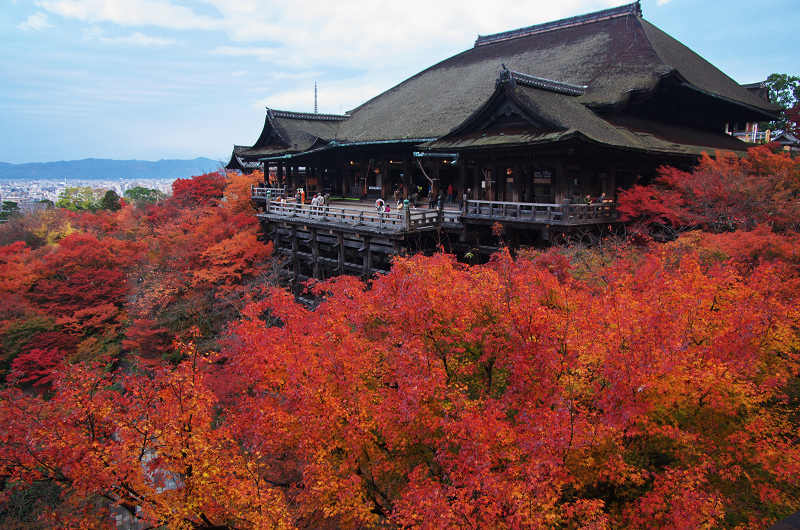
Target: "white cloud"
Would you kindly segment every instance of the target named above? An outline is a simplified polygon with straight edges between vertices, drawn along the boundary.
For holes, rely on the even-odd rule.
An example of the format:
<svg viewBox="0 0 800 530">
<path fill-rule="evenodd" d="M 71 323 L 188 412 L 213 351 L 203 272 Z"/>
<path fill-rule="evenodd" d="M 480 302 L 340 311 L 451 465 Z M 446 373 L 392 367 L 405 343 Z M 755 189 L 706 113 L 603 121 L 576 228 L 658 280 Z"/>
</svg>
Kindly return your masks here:
<svg viewBox="0 0 800 530">
<path fill-rule="evenodd" d="M 247 47 L 225 46 L 220 46 L 209 52 L 210 54 L 238 57 L 253 57 L 262 60 L 274 59 L 279 54 L 275 48 L 259 47 Z"/>
<path fill-rule="evenodd" d="M 147 46 L 152 45 L 157 45 L 159 46 L 175 44 L 177 41 L 173 39 L 159 37 L 149 36 L 136 32 L 131 35 L 126 37 L 110 38 L 101 38 L 100 41 L 108 43 L 122 43 Z"/>
<path fill-rule="evenodd" d="M 176 39 L 151 36 L 136 32 L 129 36 L 112 38 L 104 37 L 105 31 L 97 27 L 93 27 L 84 31 L 83 36 L 84 40 L 90 40 L 95 38 L 105 43 L 116 44 L 128 44 L 148 46 L 153 45 L 161 46 L 174 44 L 179 41 L 174 40 Z"/>
<path fill-rule="evenodd" d="M 33 30 L 40 30 L 51 27 L 53 26 L 48 22 L 46 14 L 39 12 L 30 16 L 27 21 L 22 23 L 16 27 L 24 31 Z"/>
<path fill-rule="evenodd" d="M 35 4 L 50 12 L 66 18 L 92 23 L 109 22 L 123 26 L 137 26 L 152 25 L 163 28 L 181 30 L 195 29 L 206 30 L 215 30 L 223 27 L 221 20 L 195 14 L 192 10 L 186 7 L 172 4 L 167 0 L 37 0 Z"/>
<path fill-rule="evenodd" d="M 197 0 L 204 12 L 219 13 L 217 17 L 202 15 L 188 7 L 168 0 L 37 0 L 37 5 L 60 16 L 92 23 L 108 22 L 131 27 L 150 25 L 171 30 L 205 30 L 222 32 L 229 38 L 231 44 L 217 47 L 212 53 L 269 60 L 298 69 L 307 69 L 319 65 L 363 69 L 368 64 L 388 63 L 392 57 L 411 56 L 431 57 L 434 52 L 443 58 L 470 45 L 478 35 L 507 30 L 618 5 L 620 0 L 562 0 L 558 2 L 520 2 L 516 0 L 437 0 L 405 0 L 401 2 L 385 2 L 357 0 L 307 0 L 303 2 L 279 2 L 275 0 Z"/>
<path fill-rule="evenodd" d="M 670 0 L 657 0 L 656 5 L 659 6 L 664 5 L 672 1 Z"/>
</svg>

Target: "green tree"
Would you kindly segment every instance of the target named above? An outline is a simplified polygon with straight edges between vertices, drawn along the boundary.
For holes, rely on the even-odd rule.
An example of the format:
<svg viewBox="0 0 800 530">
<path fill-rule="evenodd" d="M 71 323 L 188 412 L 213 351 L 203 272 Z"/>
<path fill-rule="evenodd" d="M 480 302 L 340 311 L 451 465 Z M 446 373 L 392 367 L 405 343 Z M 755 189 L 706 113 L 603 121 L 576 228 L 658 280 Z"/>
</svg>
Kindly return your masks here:
<svg viewBox="0 0 800 530">
<path fill-rule="evenodd" d="M 2 201 L 2 207 L 0 210 L 0 222 L 5 222 L 14 213 L 19 211 L 17 203 L 13 201 Z"/>
<path fill-rule="evenodd" d="M 137 204 L 154 204 L 166 197 L 164 193 L 155 189 L 151 189 L 140 186 L 137 186 L 124 192 L 124 197 L 127 197 L 131 199 Z"/>
<path fill-rule="evenodd" d="M 120 196 L 113 190 L 108 190 L 100 202 L 99 208 L 103 210 L 116 211 L 121 209 Z"/>
<path fill-rule="evenodd" d="M 784 74 L 773 73 L 767 79 L 766 83 L 770 100 L 774 103 L 782 107 L 784 111 L 778 119 L 770 123 L 770 128 L 784 130 L 796 127 L 796 117 L 793 120 L 792 115 L 796 116 L 798 105 L 800 102 L 800 77 Z"/>
<path fill-rule="evenodd" d="M 56 203 L 56 207 L 68 209 L 74 211 L 79 211 L 86 210 L 94 212 L 100 207 L 99 200 L 99 190 L 95 190 L 89 187 L 67 187 L 60 195 Z"/>
</svg>

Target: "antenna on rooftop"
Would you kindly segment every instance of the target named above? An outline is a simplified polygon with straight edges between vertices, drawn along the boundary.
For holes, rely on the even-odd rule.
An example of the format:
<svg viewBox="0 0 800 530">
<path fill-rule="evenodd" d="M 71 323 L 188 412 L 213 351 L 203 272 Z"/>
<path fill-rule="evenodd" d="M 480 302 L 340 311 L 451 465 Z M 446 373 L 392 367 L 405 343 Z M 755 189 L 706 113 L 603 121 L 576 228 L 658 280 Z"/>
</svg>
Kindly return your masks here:
<svg viewBox="0 0 800 530">
<path fill-rule="evenodd" d="M 317 96 L 317 84 L 315 81 L 314 94 L 314 112 L 315 114 L 318 113 Z"/>
</svg>

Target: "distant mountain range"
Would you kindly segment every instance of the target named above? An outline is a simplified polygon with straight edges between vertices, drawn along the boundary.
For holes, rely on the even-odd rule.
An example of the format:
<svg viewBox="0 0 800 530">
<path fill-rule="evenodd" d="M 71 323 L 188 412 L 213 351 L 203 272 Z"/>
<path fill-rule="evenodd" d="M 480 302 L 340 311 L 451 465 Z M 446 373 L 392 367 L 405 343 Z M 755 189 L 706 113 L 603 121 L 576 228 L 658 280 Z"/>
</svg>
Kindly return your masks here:
<svg viewBox="0 0 800 530">
<path fill-rule="evenodd" d="M 109 180 L 170 179 L 185 178 L 215 171 L 220 167 L 220 162 L 205 158 L 198 158 L 191 160 L 160 160 L 156 162 L 135 160 L 90 159 L 41 163 L 10 164 L 0 162 L 0 179 L 11 180 L 87 180 Z"/>
</svg>

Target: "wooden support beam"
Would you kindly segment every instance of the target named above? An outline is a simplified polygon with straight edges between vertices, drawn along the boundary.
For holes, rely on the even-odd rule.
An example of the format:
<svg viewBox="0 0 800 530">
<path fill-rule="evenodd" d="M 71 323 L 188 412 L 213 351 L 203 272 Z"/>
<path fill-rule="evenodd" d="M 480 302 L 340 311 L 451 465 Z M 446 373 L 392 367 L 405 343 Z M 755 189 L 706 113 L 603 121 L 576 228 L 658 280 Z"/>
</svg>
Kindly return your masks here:
<svg viewBox="0 0 800 530">
<path fill-rule="evenodd" d="M 295 297 L 299 296 L 300 292 L 300 285 L 299 281 L 300 271 L 300 261 L 298 253 L 299 249 L 299 244 L 297 234 L 297 225 L 291 225 L 291 242 L 292 279 L 292 290 Z"/>
<path fill-rule="evenodd" d="M 319 279 L 322 277 L 321 274 L 319 260 L 320 255 L 319 252 L 319 241 L 317 235 L 317 229 L 311 227 L 311 256 L 313 276 L 314 278 Z"/>
<path fill-rule="evenodd" d="M 345 256 L 344 233 L 339 231 L 338 236 L 338 274 L 343 275 L 345 272 L 344 265 L 345 267 Z"/>
<path fill-rule="evenodd" d="M 373 259 L 369 236 L 364 236 L 364 250 L 363 267 L 362 274 L 365 280 L 369 279 L 370 273 L 369 271 L 372 269 L 372 263 Z"/>
</svg>

